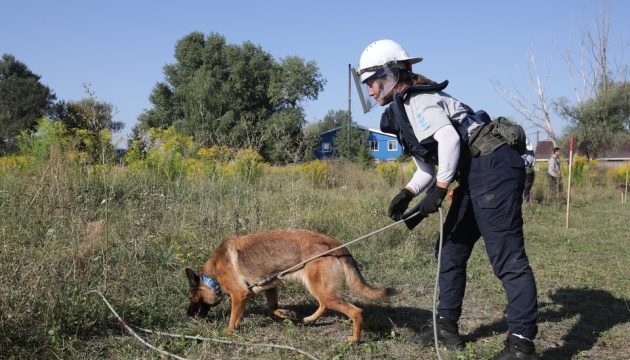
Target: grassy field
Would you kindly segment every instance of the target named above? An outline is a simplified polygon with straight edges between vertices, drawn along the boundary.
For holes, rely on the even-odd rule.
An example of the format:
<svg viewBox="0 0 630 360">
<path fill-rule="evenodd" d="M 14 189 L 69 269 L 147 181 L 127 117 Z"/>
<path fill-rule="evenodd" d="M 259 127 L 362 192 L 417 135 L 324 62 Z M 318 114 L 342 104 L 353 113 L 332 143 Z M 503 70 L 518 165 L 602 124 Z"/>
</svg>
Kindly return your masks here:
<svg viewBox="0 0 630 360">
<path fill-rule="evenodd" d="M 198 269 L 225 236 L 276 228 L 304 228 L 320 230 L 346 243 L 392 223 L 385 213 L 390 200 L 404 184 L 405 175 L 386 181 L 374 170 L 341 163 L 328 164 L 326 179 L 305 176 L 299 167 L 267 168 L 255 182 L 225 177 L 164 176 L 117 167 L 85 168 L 74 166 L 60 156 L 16 172 L 0 172 L 0 359 L 160 359 L 165 357 L 146 346 L 126 331 L 94 289 L 101 292 L 127 324 L 176 335 L 137 333 L 149 343 L 186 359 L 305 359 L 309 356 L 320 359 L 436 359 L 435 349 L 407 343 L 405 337 L 430 328 L 436 263 L 432 252 L 439 232 L 439 216 L 432 215 L 411 232 L 401 224 L 349 246 L 364 276 L 372 285 L 395 287 L 400 293 L 384 303 L 367 304 L 348 294 L 347 298 L 364 310 L 365 321 L 361 344 L 349 345 L 344 341 L 351 332 L 351 322 L 344 316 L 331 312 L 310 327 L 267 317 L 263 295 L 254 298 L 247 307 L 242 326 L 231 336 L 225 336 L 230 303 L 227 299 L 203 321 L 193 321 L 185 315 L 187 283 L 183 270 L 186 266 Z M 543 359 L 630 359 L 630 203 L 622 204 L 613 184 L 573 187 L 569 229 L 565 229 L 565 202 L 549 199 L 544 175 L 535 184 L 536 203 L 523 205 L 528 256 L 537 278 L 540 306 L 540 332 L 535 344 Z M 478 242 L 469 264 L 468 284 L 460 330 L 468 343 L 464 352 L 439 351 L 443 359 L 486 359 L 500 350 L 507 330 L 504 317 L 505 296 L 499 281 L 493 276 L 482 241 Z M 290 284 L 280 290 L 280 304 L 306 316 L 318 307 L 304 288 Z M 184 335 L 223 340 L 227 343 L 186 339 Z M 278 344 L 303 351 L 261 346 L 252 344 Z"/>
</svg>

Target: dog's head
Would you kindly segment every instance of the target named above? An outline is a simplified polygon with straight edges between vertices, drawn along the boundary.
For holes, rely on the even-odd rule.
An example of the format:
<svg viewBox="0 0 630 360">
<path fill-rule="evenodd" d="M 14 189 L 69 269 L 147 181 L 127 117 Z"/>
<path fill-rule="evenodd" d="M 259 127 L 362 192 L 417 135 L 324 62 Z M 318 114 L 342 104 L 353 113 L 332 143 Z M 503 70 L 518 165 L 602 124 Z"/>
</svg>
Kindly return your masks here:
<svg viewBox="0 0 630 360">
<path fill-rule="evenodd" d="M 192 269 L 186 267 L 185 272 L 190 284 L 190 288 L 188 292 L 188 297 L 190 301 L 190 304 L 187 311 L 188 316 L 194 317 L 195 319 L 207 317 L 206 316 L 210 308 L 219 304 L 225 295 L 216 281 L 205 275 L 201 274 L 197 275 Z"/>
</svg>

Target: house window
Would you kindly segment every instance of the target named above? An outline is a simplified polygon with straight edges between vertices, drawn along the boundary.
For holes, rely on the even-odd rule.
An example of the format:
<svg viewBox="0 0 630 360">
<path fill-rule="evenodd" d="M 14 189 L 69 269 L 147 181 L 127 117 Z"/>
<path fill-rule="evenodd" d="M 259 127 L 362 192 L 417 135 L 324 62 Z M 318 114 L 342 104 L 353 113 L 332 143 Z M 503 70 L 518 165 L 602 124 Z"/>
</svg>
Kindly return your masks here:
<svg viewBox="0 0 630 360">
<path fill-rule="evenodd" d="M 395 140 L 389 140 L 388 143 L 388 150 L 391 151 L 397 151 L 398 149 L 398 142 Z"/>
<path fill-rule="evenodd" d="M 331 150 L 331 143 L 329 142 L 323 142 L 322 145 L 322 151 L 325 152 L 330 152 Z"/>
<path fill-rule="evenodd" d="M 368 142 L 370 143 L 370 149 L 373 151 L 378 151 L 379 149 L 379 145 L 378 141 L 372 141 Z"/>
</svg>

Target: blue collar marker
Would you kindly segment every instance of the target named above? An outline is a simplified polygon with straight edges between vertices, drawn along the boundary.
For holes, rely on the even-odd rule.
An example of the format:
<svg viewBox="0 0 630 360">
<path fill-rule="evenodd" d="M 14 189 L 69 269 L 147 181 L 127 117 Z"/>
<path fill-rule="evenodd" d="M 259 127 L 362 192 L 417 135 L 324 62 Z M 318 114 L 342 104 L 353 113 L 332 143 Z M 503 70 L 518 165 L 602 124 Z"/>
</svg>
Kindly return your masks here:
<svg viewBox="0 0 630 360">
<path fill-rule="evenodd" d="M 201 277 L 202 282 L 214 289 L 220 288 L 219 287 L 219 285 L 212 279 L 202 274 Z"/>
</svg>

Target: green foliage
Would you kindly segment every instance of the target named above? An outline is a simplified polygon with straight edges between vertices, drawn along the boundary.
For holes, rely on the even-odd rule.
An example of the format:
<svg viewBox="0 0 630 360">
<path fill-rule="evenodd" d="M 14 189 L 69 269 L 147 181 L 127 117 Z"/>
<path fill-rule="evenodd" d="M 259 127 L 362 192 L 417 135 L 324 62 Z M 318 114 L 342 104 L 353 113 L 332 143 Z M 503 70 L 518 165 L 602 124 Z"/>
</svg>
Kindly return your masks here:
<svg viewBox="0 0 630 360">
<path fill-rule="evenodd" d="M 305 100 L 316 100 L 319 94 L 322 90 L 327 81 L 322 78 L 315 61 L 305 62 L 302 58 L 295 56 L 288 56 L 280 60 L 272 75 L 272 80 L 268 90 L 271 101 L 278 108 L 290 108 L 294 109 L 298 108 L 301 102 Z"/>
<path fill-rule="evenodd" d="M 342 110 L 334 111 L 330 109 L 321 121 L 314 122 L 310 124 L 305 130 L 318 136 L 318 138 L 321 133 L 338 128 L 347 127 L 349 122 L 351 120 L 348 111 Z"/>
<path fill-rule="evenodd" d="M 622 143 L 630 139 L 630 101 L 630 83 L 625 82 L 614 84 L 609 84 L 608 89 L 600 91 L 595 99 L 589 99 L 575 106 L 571 106 L 566 98 L 559 100 L 555 106 L 560 115 L 569 121 L 571 125 L 566 133 L 567 137 L 574 136 L 578 151 L 590 158 L 596 158 L 605 153 L 616 148 Z"/>
<path fill-rule="evenodd" d="M 55 147 L 62 152 L 68 151 L 68 144 L 69 140 L 67 136 L 67 129 L 64 124 L 57 122 L 52 122 L 45 118 L 41 118 L 37 123 L 37 131 L 33 133 L 25 131 L 17 138 L 17 145 L 21 154 L 32 161 L 42 162 L 48 160 Z"/>
<path fill-rule="evenodd" d="M 306 62 L 299 57 L 289 56 L 278 62 L 268 53 L 258 46 L 248 42 L 238 45 L 227 44 L 225 37 L 213 32 L 206 37 L 201 32 L 193 32 L 178 41 L 175 47 L 175 63 L 164 66 L 165 81 L 157 84 L 149 97 L 154 106 L 139 117 L 139 124 L 134 130 L 134 136 L 139 137 L 150 128 L 165 128 L 175 125 L 183 135 L 193 137 L 198 146 L 205 147 L 224 145 L 237 149 L 251 148 L 261 153 L 268 162 L 283 163 L 295 161 L 296 154 L 304 154 L 304 143 L 301 138 L 304 116 L 301 104 L 304 100 L 315 100 L 325 83 L 314 62 Z"/>
<path fill-rule="evenodd" d="M 79 101 L 61 101 L 55 104 L 53 108 L 53 114 L 51 114 L 52 119 L 63 122 L 69 129 L 75 129 L 87 131 L 96 134 L 106 130 L 114 132 L 118 132 L 124 128 L 124 123 L 113 121 L 115 110 L 114 105 L 110 103 L 99 101 L 92 95 Z"/>
<path fill-rule="evenodd" d="M 31 131 L 35 129 L 38 120 L 47 113 L 56 97 L 54 93 L 46 86 L 40 83 L 41 76 L 35 74 L 23 63 L 15 59 L 14 55 L 4 54 L 0 60 L 0 154 L 16 152 L 13 142 L 16 136 L 25 131 Z"/>
<path fill-rule="evenodd" d="M 615 184 L 621 185 L 625 185 L 627 181 L 630 182 L 630 178 L 628 174 L 628 170 L 630 167 L 630 162 L 628 162 L 624 164 L 608 171 L 608 175 L 612 180 Z"/>
<path fill-rule="evenodd" d="M 301 172 L 308 178 L 312 181 L 313 186 L 319 188 L 324 188 L 328 185 L 329 173 L 329 163 L 323 161 L 317 160 L 312 160 L 314 161 L 307 162 L 300 165 Z"/>
<path fill-rule="evenodd" d="M 228 166 L 228 173 L 232 173 L 240 180 L 246 183 L 252 184 L 258 181 L 262 175 L 264 170 L 263 158 L 255 151 L 251 149 L 244 149 L 235 153 L 234 161 L 230 162 Z"/>
<path fill-rule="evenodd" d="M 385 181 L 390 187 L 396 185 L 399 179 L 402 172 L 401 165 L 397 162 L 381 162 L 376 166 L 376 171 Z"/>
<path fill-rule="evenodd" d="M 370 166 L 372 164 L 373 160 L 369 146 L 368 141 L 369 132 L 356 126 L 344 126 L 338 131 L 333 144 L 334 153 L 338 156 L 350 161 L 366 166 Z"/>
<path fill-rule="evenodd" d="M 20 155 L 8 155 L 10 156 L 0 157 L 0 173 L 14 173 L 18 174 L 22 172 L 22 171 L 28 164 L 28 158 L 24 156 Z"/>
<path fill-rule="evenodd" d="M 12 157 L 0 158 L 0 188 L 0 295 L 0 355 L 9 358 L 153 358 L 160 356 L 125 333 L 104 302 L 89 290 L 100 289 L 127 324 L 178 334 L 197 334 L 237 342 L 259 342 L 261 334 L 275 344 L 289 344 L 323 359 L 406 358 L 433 358 L 436 349 L 405 343 L 405 337 L 429 329 L 435 268 L 434 245 L 439 229 L 439 216 L 429 217 L 411 232 L 401 225 L 373 235 L 349 247 L 367 281 L 376 286 L 393 286 L 400 292 L 391 302 L 363 303 L 347 293 L 347 298 L 364 310 L 363 342 L 353 347 L 344 343 L 351 326 L 346 317 L 330 312 L 314 327 L 297 326 L 265 317 L 264 296 L 252 296 L 241 328 L 232 336 L 225 335 L 229 311 L 229 300 L 212 309 L 208 321 L 190 321 L 185 315 L 187 282 L 182 272 L 185 267 L 199 268 L 225 236 L 278 228 L 307 228 L 323 231 L 345 243 L 392 224 L 385 211 L 395 191 L 381 179 L 381 170 L 342 161 L 315 161 L 294 166 L 265 166 L 254 150 L 236 150 L 223 146 L 196 148 L 191 138 L 168 129 L 154 133 L 149 148 L 129 151 L 129 166 L 74 166 L 75 149 L 50 152 L 47 158 L 38 162 Z M 539 351 L 567 359 L 579 356 L 574 346 L 561 344 L 569 333 L 585 344 L 596 344 L 599 358 L 628 358 L 626 337 L 630 327 L 625 311 L 630 297 L 629 268 L 622 266 L 630 260 L 626 244 L 628 207 L 619 204 L 618 190 L 610 186 L 589 187 L 590 173 L 598 168 L 583 162 L 584 183 L 574 188 L 571 205 L 571 227 L 564 229 L 565 214 L 560 203 L 525 204 L 523 209 L 528 256 L 537 277 L 541 306 L 541 340 L 536 340 Z M 483 341 L 470 341 L 462 352 L 441 354 L 448 359 L 489 358 L 498 352 L 503 340 L 505 295 L 489 267 L 482 240 L 476 245 L 469 262 L 466 304 L 459 328 L 470 340 L 482 335 Z M 143 339 L 186 358 L 245 358 L 274 359 L 296 355 L 292 352 L 208 343 L 141 333 Z M 318 306 L 301 286 L 282 287 L 279 302 L 306 316 Z M 152 151 L 175 160 L 178 174 L 173 176 L 147 165 Z M 413 163 L 401 164 L 401 180 L 411 177 Z M 534 182 L 535 194 L 547 186 L 543 175 Z M 61 126 L 50 122 L 41 128 L 48 139 L 47 126 Z M 389 175 L 396 172 L 383 165 Z M 26 171 L 21 162 L 29 163 Z"/>
<path fill-rule="evenodd" d="M 141 148 L 139 143 L 135 143 L 136 146 L 131 148 L 125 158 L 125 163 L 129 166 L 131 170 L 148 170 L 157 175 L 162 176 L 167 179 L 174 179 L 183 176 L 187 173 L 186 168 L 186 159 L 191 158 L 196 151 L 195 145 L 191 137 L 184 136 L 178 133 L 174 126 L 164 130 L 156 128 L 150 129 L 148 143 L 145 148 Z"/>
<path fill-rule="evenodd" d="M 593 178 L 596 174 L 595 170 L 597 165 L 597 160 L 590 160 L 585 156 L 574 156 L 573 159 L 571 171 L 571 178 L 572 184 L 579 185 L 585 184 L 589 182 L 589 180 L 593 180 Z M 564 179 L 568 179 L 569 168 L 566 166 L 560 168 Z"/>
</svg>

